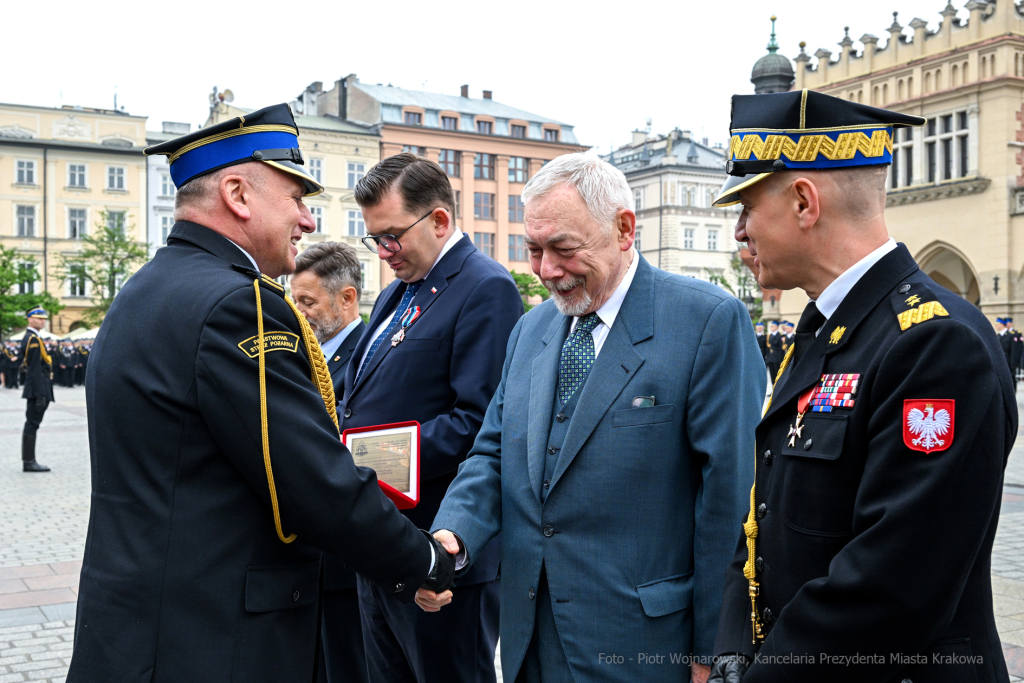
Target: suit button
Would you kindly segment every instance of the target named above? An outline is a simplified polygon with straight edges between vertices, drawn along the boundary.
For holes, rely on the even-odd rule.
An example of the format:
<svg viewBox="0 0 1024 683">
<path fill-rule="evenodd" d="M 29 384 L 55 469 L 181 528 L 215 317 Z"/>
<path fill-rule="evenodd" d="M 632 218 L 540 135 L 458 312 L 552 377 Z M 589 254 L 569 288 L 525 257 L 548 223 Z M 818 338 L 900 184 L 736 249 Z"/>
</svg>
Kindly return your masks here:
<svg viewBox="0 0 1024 683">
<path fill-rule="evenodd" d="M 904 294 L 910 291 L 912 285 L 908 284 L 902 284 L 899 289 L 899 293 Z M 908 678 L 902 682 L 905 683 L 911 683 Z"/>
<path fill-rule="evenodd" d="M 534 600 L 536 596 L 536 592 L 534 588 L 530 588 L 528 591 L 528 596 L 530 600 Z"/>
<path fill-rule="evenodd" d="M 553 455 L 557 452 L 557 448 L 553 446 L 549 446 L 548 450 L 548 454 Z"/>
<path fill-rule="evenodd" d="M 544 490 L 545 489 L 549 489 L 550 487 L 550 480 L 545 480 L 543 483 Z"/>
<path fill-rule="evenodd" d="M 566 420 L 566 416 L 562 413 L 556 414 L 556 418 L 557 422 L 562 423 Z"/>
<path fill-rule="evenodd" d="M 300 596 L 300 592 L 296 590 L 293 594 L 292 596 L 293 602 L 298 601 L 298 600 Z"/>
<path fill-rule="evenodd" d="M 764 569 L 765 564 L 763 558 L 759 556 L 756 560 L 756 568 L 758 572 L 762 572 Z"/>
<path fill-rule="evenodd" d="M 803 445 L 804 450 L 810 450 L 814 441 L 810 438 L 808 438 Z"/>
<path fill-rule="evenodd" d="M 762 503 L 757 509 L 757 517 L 762 519 L 766 516 L 767 512 L 767 507 L 765 503 Z"/>
<path fill-rule="evenodd" d="M 395 587 L 395 593 L 400 593 L 404 590 L 405 586 L 404 583 L 398 583 Z"/>
<path fill-rule="evenodd" d="M 346 408 L 344 412 L 344 418 L 350 418 L 352 414 L 352 412 L 350 409 Z"/>
<path fill-rule="evenodd" d="M 763 462 L 765 466 L 770 466 L 773 461 L 773 456 L 770 450 L 766 450 L 763 455 Z"/>
<path fill-rule="evenodd" d="M 774 617 L 773 613 L 770 609 L 766 607 L 763 611 L 763 618 L 765 622 L 769 623 L 773 621 Z"/>
<path fill-rule="evenodd" d="M 542 532 L 545 537 L 549 537 L 553 536 L 554 532 L 554 530 L 550 525 L 546 525 L 548 526 L 543 527 Z"/>
</svg>

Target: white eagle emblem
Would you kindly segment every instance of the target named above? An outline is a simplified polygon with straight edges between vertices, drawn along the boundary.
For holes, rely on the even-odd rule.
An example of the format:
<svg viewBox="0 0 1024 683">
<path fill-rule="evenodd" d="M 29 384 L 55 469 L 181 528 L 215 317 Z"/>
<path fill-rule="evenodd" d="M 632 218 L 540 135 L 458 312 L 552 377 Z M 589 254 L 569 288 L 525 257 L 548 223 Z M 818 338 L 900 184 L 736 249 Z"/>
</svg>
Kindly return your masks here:
<svg viewBox="0 0 1024 683">
<path fill-rule="evenodd" d="M 907 416 L 907 427 L 910 433 L 918 437 L 912 440 L 912 444 L 923 447 L 927 452 L 939 446 L 945 445 L 945 441 L 939 437 L 946 435 L 949 430 L 951 419 L 949 412 L 942 408 L 936 413 L 932 404 L 925 404 L 925 413 L 917 408 L 911 409 Z"/>
</svg>

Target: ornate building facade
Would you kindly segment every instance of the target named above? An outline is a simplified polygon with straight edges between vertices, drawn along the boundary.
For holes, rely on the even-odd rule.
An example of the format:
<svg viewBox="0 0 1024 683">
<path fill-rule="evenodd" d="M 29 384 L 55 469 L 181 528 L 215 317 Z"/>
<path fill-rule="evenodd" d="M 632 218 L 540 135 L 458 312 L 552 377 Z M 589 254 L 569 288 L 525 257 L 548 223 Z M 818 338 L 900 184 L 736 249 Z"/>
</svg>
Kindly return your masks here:
<svg viewBox="0 0 1024 683">
<path fill-rule="evenodd" d="M 951 3 L 939 12 L 940 20 L 933 25 L 917 17 L 910 22 L 908 34 L 895 13 L 884 46 L 873 34 L 863 34 L 857 50 L 847 28 L 836 57 L 827 49 L 817 49 L 814 64 L 803 43 L 796 62 L 794 89 L 809 88 L 854 101 L 925 117 L 927 126 L 901 130 L 894 143 L 886 216 L 890 234 L 905 244 L 925 272 L 939 283 L 977 305 L 990 318 L 1005 315 L 1024 316 L 1024 180 L 1024 9 L 1013 0 L 970 0 L 963 18 Z M 796 318 L 806 303 L 801 292 L 786 292 L 782 302 L 782 315 Z"/>
</svg>

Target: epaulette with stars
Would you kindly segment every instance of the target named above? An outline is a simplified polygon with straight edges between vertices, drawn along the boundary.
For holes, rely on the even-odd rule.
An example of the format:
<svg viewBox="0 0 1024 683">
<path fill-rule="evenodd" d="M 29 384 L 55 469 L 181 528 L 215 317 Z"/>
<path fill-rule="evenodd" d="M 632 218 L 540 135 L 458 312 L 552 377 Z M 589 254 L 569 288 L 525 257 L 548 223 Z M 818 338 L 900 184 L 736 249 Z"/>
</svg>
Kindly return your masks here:
<svg viewBox="0 0 1024 683">
<path fill-rule="evenodd" d="M 905 331 L 917 324 L 940 317 L 948 317 L 949 313 L 939 301 L 936 295 L 927 285 L 920 283 L 903 283 L 890 298 L 890 302 L 896 315 L 901 331 Z"/>
</svg>

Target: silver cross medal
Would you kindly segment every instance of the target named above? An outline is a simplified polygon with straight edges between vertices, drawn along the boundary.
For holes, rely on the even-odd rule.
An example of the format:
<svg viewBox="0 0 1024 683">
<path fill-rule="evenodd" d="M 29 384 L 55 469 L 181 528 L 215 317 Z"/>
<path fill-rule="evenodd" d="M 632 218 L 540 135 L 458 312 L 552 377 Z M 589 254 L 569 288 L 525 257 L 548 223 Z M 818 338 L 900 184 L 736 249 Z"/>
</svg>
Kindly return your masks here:
<svg viewBox="0 0 1024 683">
<path fill-rule="evenodd" d="M 405 336 L 405 328 L 403 327 L 392 337 L 391 346 L 395 347 L 404 340 Z"/>
<path fill-rule="evenodd" d="M 798 413 L 795 424 L 791 425 L 788 435 L 789 437 L 789 441 L 788 446 L 793 447 L 795 446 L 795 442 L 797 438 L 802 438 L 802 431 L 803 427 L 802 423 L 803 413 Z"/>
</svg>

